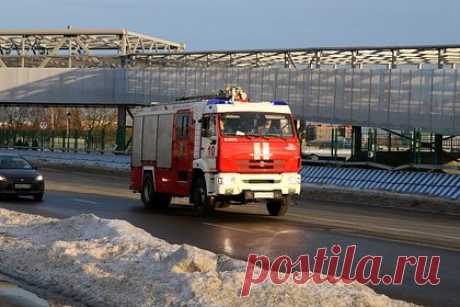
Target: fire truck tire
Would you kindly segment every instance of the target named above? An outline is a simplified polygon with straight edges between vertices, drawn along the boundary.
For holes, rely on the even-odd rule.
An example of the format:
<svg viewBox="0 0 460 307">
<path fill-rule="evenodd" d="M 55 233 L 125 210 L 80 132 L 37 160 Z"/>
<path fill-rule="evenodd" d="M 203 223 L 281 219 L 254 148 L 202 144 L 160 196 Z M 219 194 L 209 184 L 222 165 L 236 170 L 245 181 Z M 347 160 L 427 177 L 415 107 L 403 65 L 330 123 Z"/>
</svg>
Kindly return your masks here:
<svg viewBox="0 0 460 307">
<path fill-rule="evenodd" d="M 141 194 L 141 198 L 145 208 L 148 209 L 152 209 L 155 201 L 155 194 L 153 185 L 153 181 L 151 175 L 146 175 L 144 178 L 143 185 L 143 189 Z"/>
<path fill-rule="evenodd" d="M 206 216 L 211 214 L 214 210 L 215 206 L 215 202 L 214 198 L 207 196 L 207 192 L 206 183 L 205 179 L 203 177 L 199 177 L 194 181 L 193 188 L 193 203 L 195 207 L 196 211 L 199 216 Z"/>
<path fill-rule="evenodd" d="M 287 212 L 289 205 L 289 201 L 287 197 L 283 197 L 283 199 L 281 200 L 273 200 L 267 201 L 266 205 L 268 211 L 271 216 L 284 216 Z"/>
<path fill-rule="evenodd" d="M 156 193 L 154 190 L 153 180 L 151 175 L 146 175 L 144 179 L 143 189 L 141 195 L 142 200 L 146 209 L 167 209 L 171 201 L 171 195 Z"/>
</svg>

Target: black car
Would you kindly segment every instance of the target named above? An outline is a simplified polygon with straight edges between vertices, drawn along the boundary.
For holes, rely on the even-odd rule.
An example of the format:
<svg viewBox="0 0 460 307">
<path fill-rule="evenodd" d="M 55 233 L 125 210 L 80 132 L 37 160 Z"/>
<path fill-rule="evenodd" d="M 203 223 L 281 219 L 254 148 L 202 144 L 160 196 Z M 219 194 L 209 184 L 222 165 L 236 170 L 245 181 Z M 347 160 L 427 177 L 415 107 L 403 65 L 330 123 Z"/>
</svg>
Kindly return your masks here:
<svg viewBox="0 0 460 307">
<path fill-rule="evenodd" d="M 43 176 L 26 160 L 18 155 L 12 154 L 0 154 L 0 196 L 5 195 L 22 195 L 33 196 L 35 201 L 41 201 L 43 198 L 45 185 Z"/>
</svg>

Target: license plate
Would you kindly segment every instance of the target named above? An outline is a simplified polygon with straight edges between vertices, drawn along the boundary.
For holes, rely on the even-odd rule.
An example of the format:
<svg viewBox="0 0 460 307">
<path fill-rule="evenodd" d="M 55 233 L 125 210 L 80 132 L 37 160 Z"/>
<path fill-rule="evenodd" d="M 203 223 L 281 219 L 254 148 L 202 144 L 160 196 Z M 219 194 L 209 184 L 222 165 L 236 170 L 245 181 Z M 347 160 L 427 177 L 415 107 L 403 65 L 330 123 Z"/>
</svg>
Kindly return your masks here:
<svg viewBox="0 0 460 307">
<path fill-rule="evenodd" d="M 14 185 L 15 189 L 23 190 L 24 189 L 31 189 L 31 184 L 16 184 Z"/>
<path fill-rule="evenodd" d="M 271 199 L 274 198 L 274 192 L 255 192 L 254 194 L 254 198 L 267 198 Z"/>
</svg>

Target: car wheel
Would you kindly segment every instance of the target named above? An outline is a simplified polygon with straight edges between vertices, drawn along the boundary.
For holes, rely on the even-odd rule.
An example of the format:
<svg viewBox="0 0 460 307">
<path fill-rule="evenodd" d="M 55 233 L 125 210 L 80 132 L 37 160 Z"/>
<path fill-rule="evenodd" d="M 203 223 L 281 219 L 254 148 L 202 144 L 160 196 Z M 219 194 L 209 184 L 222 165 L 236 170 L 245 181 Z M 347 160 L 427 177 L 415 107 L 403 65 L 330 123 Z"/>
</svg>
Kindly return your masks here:
<svg viewBox="0 0 460 307">
<path fill-rule="evenodd" d="M 287 212 L 289 205 L 289 201 L 287 197 L 284 197 L 280 200 L 271 200 L 267 201 L 266 206 L 268 211 L 271 216 L 284 216 Z"/>
<path fill-rule="evenodd" d="M 39 193 L 41 194 L 37 194 L 33 195 L 34 202 L 35 201 L 42 201 L 44 196 L 44 193 Z"/>
<path fill-rule="evenodd" d="M 205 179 L 202 177 L 200 177 L 194 181 L 193 188 L 193 202 L 198 216 L 206 216 L 211 214 L 214 210 L 215 206 L 215 202 L 214 198 L 207 195 L 207 191 Z"/>
</svg>

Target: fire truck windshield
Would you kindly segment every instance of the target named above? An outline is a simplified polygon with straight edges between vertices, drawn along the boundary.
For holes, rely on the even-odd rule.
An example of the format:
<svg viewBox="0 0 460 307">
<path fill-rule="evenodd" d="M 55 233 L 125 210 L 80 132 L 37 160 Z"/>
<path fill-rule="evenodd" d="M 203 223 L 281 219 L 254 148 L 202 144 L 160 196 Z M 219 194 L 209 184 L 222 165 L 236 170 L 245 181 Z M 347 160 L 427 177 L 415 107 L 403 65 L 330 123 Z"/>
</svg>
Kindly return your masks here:
<svg viewBox="0 0 460 307">
<path fill-rule="evenodd" d="M 222 113 L 219 118 L 219 122 L 221 134 L 225 136 L 259 136 L 266 137 L 270 136 L 283 137 L 292 137 L 293 135 L 291 120 L 291 116 L 287 114 L 264 113 L 254 112 L 242 112 L 236 113 Z"/>
</svg>

